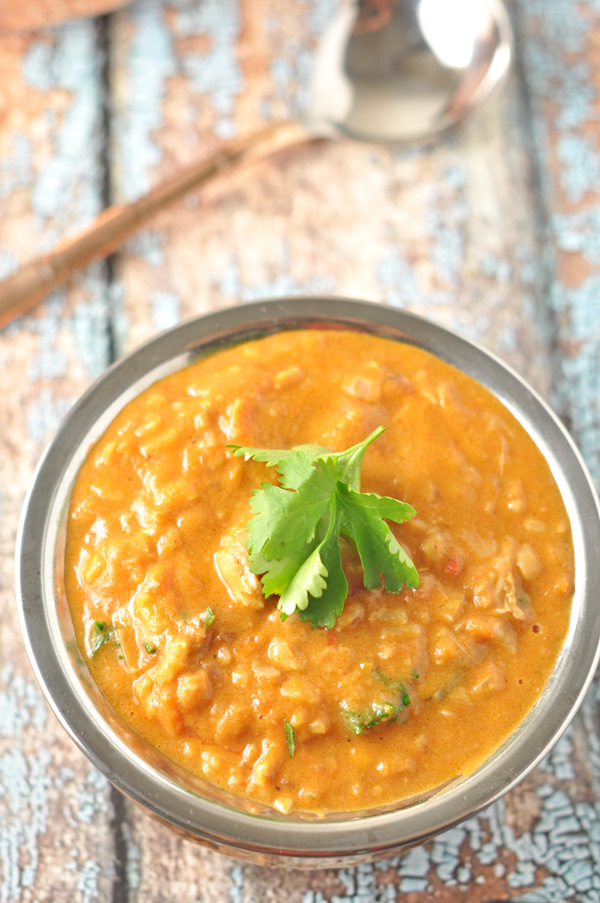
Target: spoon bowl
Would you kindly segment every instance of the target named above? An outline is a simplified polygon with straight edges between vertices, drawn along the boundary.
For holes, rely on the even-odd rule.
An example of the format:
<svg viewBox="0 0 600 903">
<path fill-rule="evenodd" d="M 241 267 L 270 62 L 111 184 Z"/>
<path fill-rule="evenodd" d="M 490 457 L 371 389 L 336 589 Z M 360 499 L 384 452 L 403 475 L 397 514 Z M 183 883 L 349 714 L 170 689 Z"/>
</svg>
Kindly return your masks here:
<svg viewBox="0 0 600 903">
<path fill-rule="evenodd" d="M 506 10 L 498 0 L 364 0 L 343 5 L 319 45 L 315 63 L 308 108 L 304 117 L 309 130 L 363 141 L 403 143 L 430 140 L 458 124 L 483 105 L 507 76 L 512 56 L 513 36 Z"/>
</svg>

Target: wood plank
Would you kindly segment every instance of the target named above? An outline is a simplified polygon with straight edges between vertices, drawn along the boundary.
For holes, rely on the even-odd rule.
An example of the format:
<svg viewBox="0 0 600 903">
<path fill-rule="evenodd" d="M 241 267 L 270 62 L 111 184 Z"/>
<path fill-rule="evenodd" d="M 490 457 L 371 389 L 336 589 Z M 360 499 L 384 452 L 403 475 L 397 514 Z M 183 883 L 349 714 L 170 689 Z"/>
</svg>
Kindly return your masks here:
<svg viewBox="0 0 600 903">
<path fill-rule="evenodd" d="M 600 487 L 600 285 L 598 248 L 600 240 L 600 134 L 598 128 L 598 101 L 600 90 L 600 61 L 598 50 L 600 11 L 596 3 L 563 1 L 551 4 L 521 0 L 517 7 L 534 147 L 545 230 L 543 264 L 549 289 L 547 302 L 553 317 L 553 402 L 577 441 L 597 487 Z M 563 796 L 556 802 L 565 831 L 552 841 L 541 885 L 545 900 L 558 901 L 570 894 L 576 899 L 600 900 L 600 851 L 594 841 L 600 825 L 600 678 L 596 677 L 572 729 L 549 760 L 561 780 L 557 787 Z M 587 782 L 588 800 L 581 804 L 576 791 Z"/>
<path fill-rule="evenodd" d="M 554 316 L 557 346 L 555 384 L 555 403 L 570 424 L 598 486 L 600 482 L 600 304 L 599 300 L 600 278 L 600 144 L 598 126 L 598 97 L 600 89 L 600 57 L 598 51 L 600 14 L 594 2 L 545 4 L 539 1 L 520 5 L 520 16 L 524 37 L 524 57 L 530 89 L 536 154 L 547 227 L 546 265 L 552 272 L 552 287 L 548 301 Z"/>
<path fill-rule="evenodd" d="M 114 870 L 114 844 L 111 826 L 112 809 L 108 784 L 75 748 L 43 701 L 28 664 L 18 628 L 13 591 L 13 556 L 18 514 L 38 456 L 63 415 L 90 380 L 107 365 L 109 351 L 105 269 L 97 267 L 78 278 L 69 289 L 49 299 L 34 315 L 11 326 L 0 334 L 0 748 L 0 900 L 4 903 L 67 903 L 111 898 Z M 0 204 L 0 270 L 3 275 L 58 239 L 67 230 L 81 227 L 101 206 L 103 174 L 102 151 L 102 56 L 95 24 L 84 22 L 32 36 L 3 36 L 0 60 Z"/>
</svg>

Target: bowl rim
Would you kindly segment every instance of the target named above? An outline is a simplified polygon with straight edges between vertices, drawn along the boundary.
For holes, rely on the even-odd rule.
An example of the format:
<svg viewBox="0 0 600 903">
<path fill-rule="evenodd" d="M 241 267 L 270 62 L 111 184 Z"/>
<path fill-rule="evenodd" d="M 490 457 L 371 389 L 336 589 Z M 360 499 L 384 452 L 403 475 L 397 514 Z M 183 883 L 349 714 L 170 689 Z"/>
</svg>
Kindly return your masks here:
<svg viewBox="0 0 600 903">
<path fill-rule="evenodd" d="M 548 405 L 515 371 L 483 347 L 417 314 L 375 303 L 342 298 L 315 296 L 278 298 L 239 305 L 196 317 L 157 335 L 104 371 L 68 413 L 38 464 L 22 512 L 16 546 L 16 594 L 23 637 L 34 672 L 51 707 L 76 744 L 118 789 L 163 821 L 190 836 L 232 854 L 262 856 L 278 862 L 327 864 L 327 860 L 359 861 L 385 855 L 423 841 L 469 817 L 507 792 L 534 768 L 566 729 L 590 684 L 600 656 L 600 612 L 594 609 L 594 590 L 600 583 L 600 505 L 589 473 L 572 439 Z M 205 351 L 290 328 L 325 327 L 360 329 L 418 345 L 474 377 L 494 393 L 523 424 L 545 456 L 561 491 L 571 522 L 575 552 L 576 579 L 570 630 L 551 679 L 532 711 L 508 741 L 474 773 L 429 798 L 404 807 L 369 815 L 341 814 L 339 820 L 312 821 L 286 816 L 252 814 L 197 795 L 148 767 L 113 731 L 89 702 L 65 650 L 58 621 L 55 576 L 57 539 L 75 475 L 94 438 L 100 436 L 120 409 L 146 387 Z"/>
</svg>

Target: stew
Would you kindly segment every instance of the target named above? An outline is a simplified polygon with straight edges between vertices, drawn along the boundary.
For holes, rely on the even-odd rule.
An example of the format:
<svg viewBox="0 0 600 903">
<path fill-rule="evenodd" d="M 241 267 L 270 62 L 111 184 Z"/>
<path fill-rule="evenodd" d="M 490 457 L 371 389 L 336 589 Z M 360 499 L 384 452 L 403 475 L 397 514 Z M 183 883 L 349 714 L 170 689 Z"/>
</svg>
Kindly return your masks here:
<svg viewBox="0 0 600 903">
<path fill-rule="evenodd" d="M 369 809 L 414 797 L 476 768 L 517 728 L 544 688 L 567 633 L 573 587 L 573 550 L 568 517 L 548 465 L 529 435 L 498 399 L 471 378 L 417 347 L 360 333 L 332 330 L 304 330 L 282 333 L 217 352 L 156 383 L 124 408 L 89 454 L 74 485 L 68 520 L 65 583 L 81 649 L 98 686 L 126 721 L 167 756 L 216 785 L 286 813 Z M 246 543 L 252 490 L 278 478 L 272 467 L 235 457 L 227 444 L 280 449 L 311 442 L 339 452 L 360 441 L 381 424 L 387 429 L 365 452 L 361 489 L 405 500 L 417 510 L 414 519 L 389 526 L 418 568 L 419 587 L 395 593 L 365 588 L 357 551 L 342 539 L 342 560 L 349 588 L 344 610 L 332 629 L 314 628 L 295 614 L 282 621 L 273 598 L 264 599 L 259 575 L 251 572 Z"/>
</svg>

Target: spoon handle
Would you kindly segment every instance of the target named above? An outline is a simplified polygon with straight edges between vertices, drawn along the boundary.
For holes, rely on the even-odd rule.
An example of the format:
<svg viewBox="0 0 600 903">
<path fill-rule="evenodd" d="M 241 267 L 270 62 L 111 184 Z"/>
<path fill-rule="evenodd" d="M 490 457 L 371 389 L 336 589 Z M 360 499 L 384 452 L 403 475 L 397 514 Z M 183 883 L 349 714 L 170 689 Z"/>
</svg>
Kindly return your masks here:
<svg viewBox="0 0 600 903">
<path fill-rule="evenodd" d="M 94 260 L 105 258 L 115 251 L 137 230 L 156 214 L 192 190 L 202 186 L 232 167 L 307 140 L 310 136 L 299 123 L 292 121 L 280 121 L 264 129 L 227 143 L 213 156 L 192 163 L 133 203 L 112 205 L 103 211 L 86 231 L 63 242 L 51 252 L 26 264 L 15 273 L 0 283 L 0 328 L 33 307 L 51 291 L 67 282 L 71 276 Z"/>
</svg>

